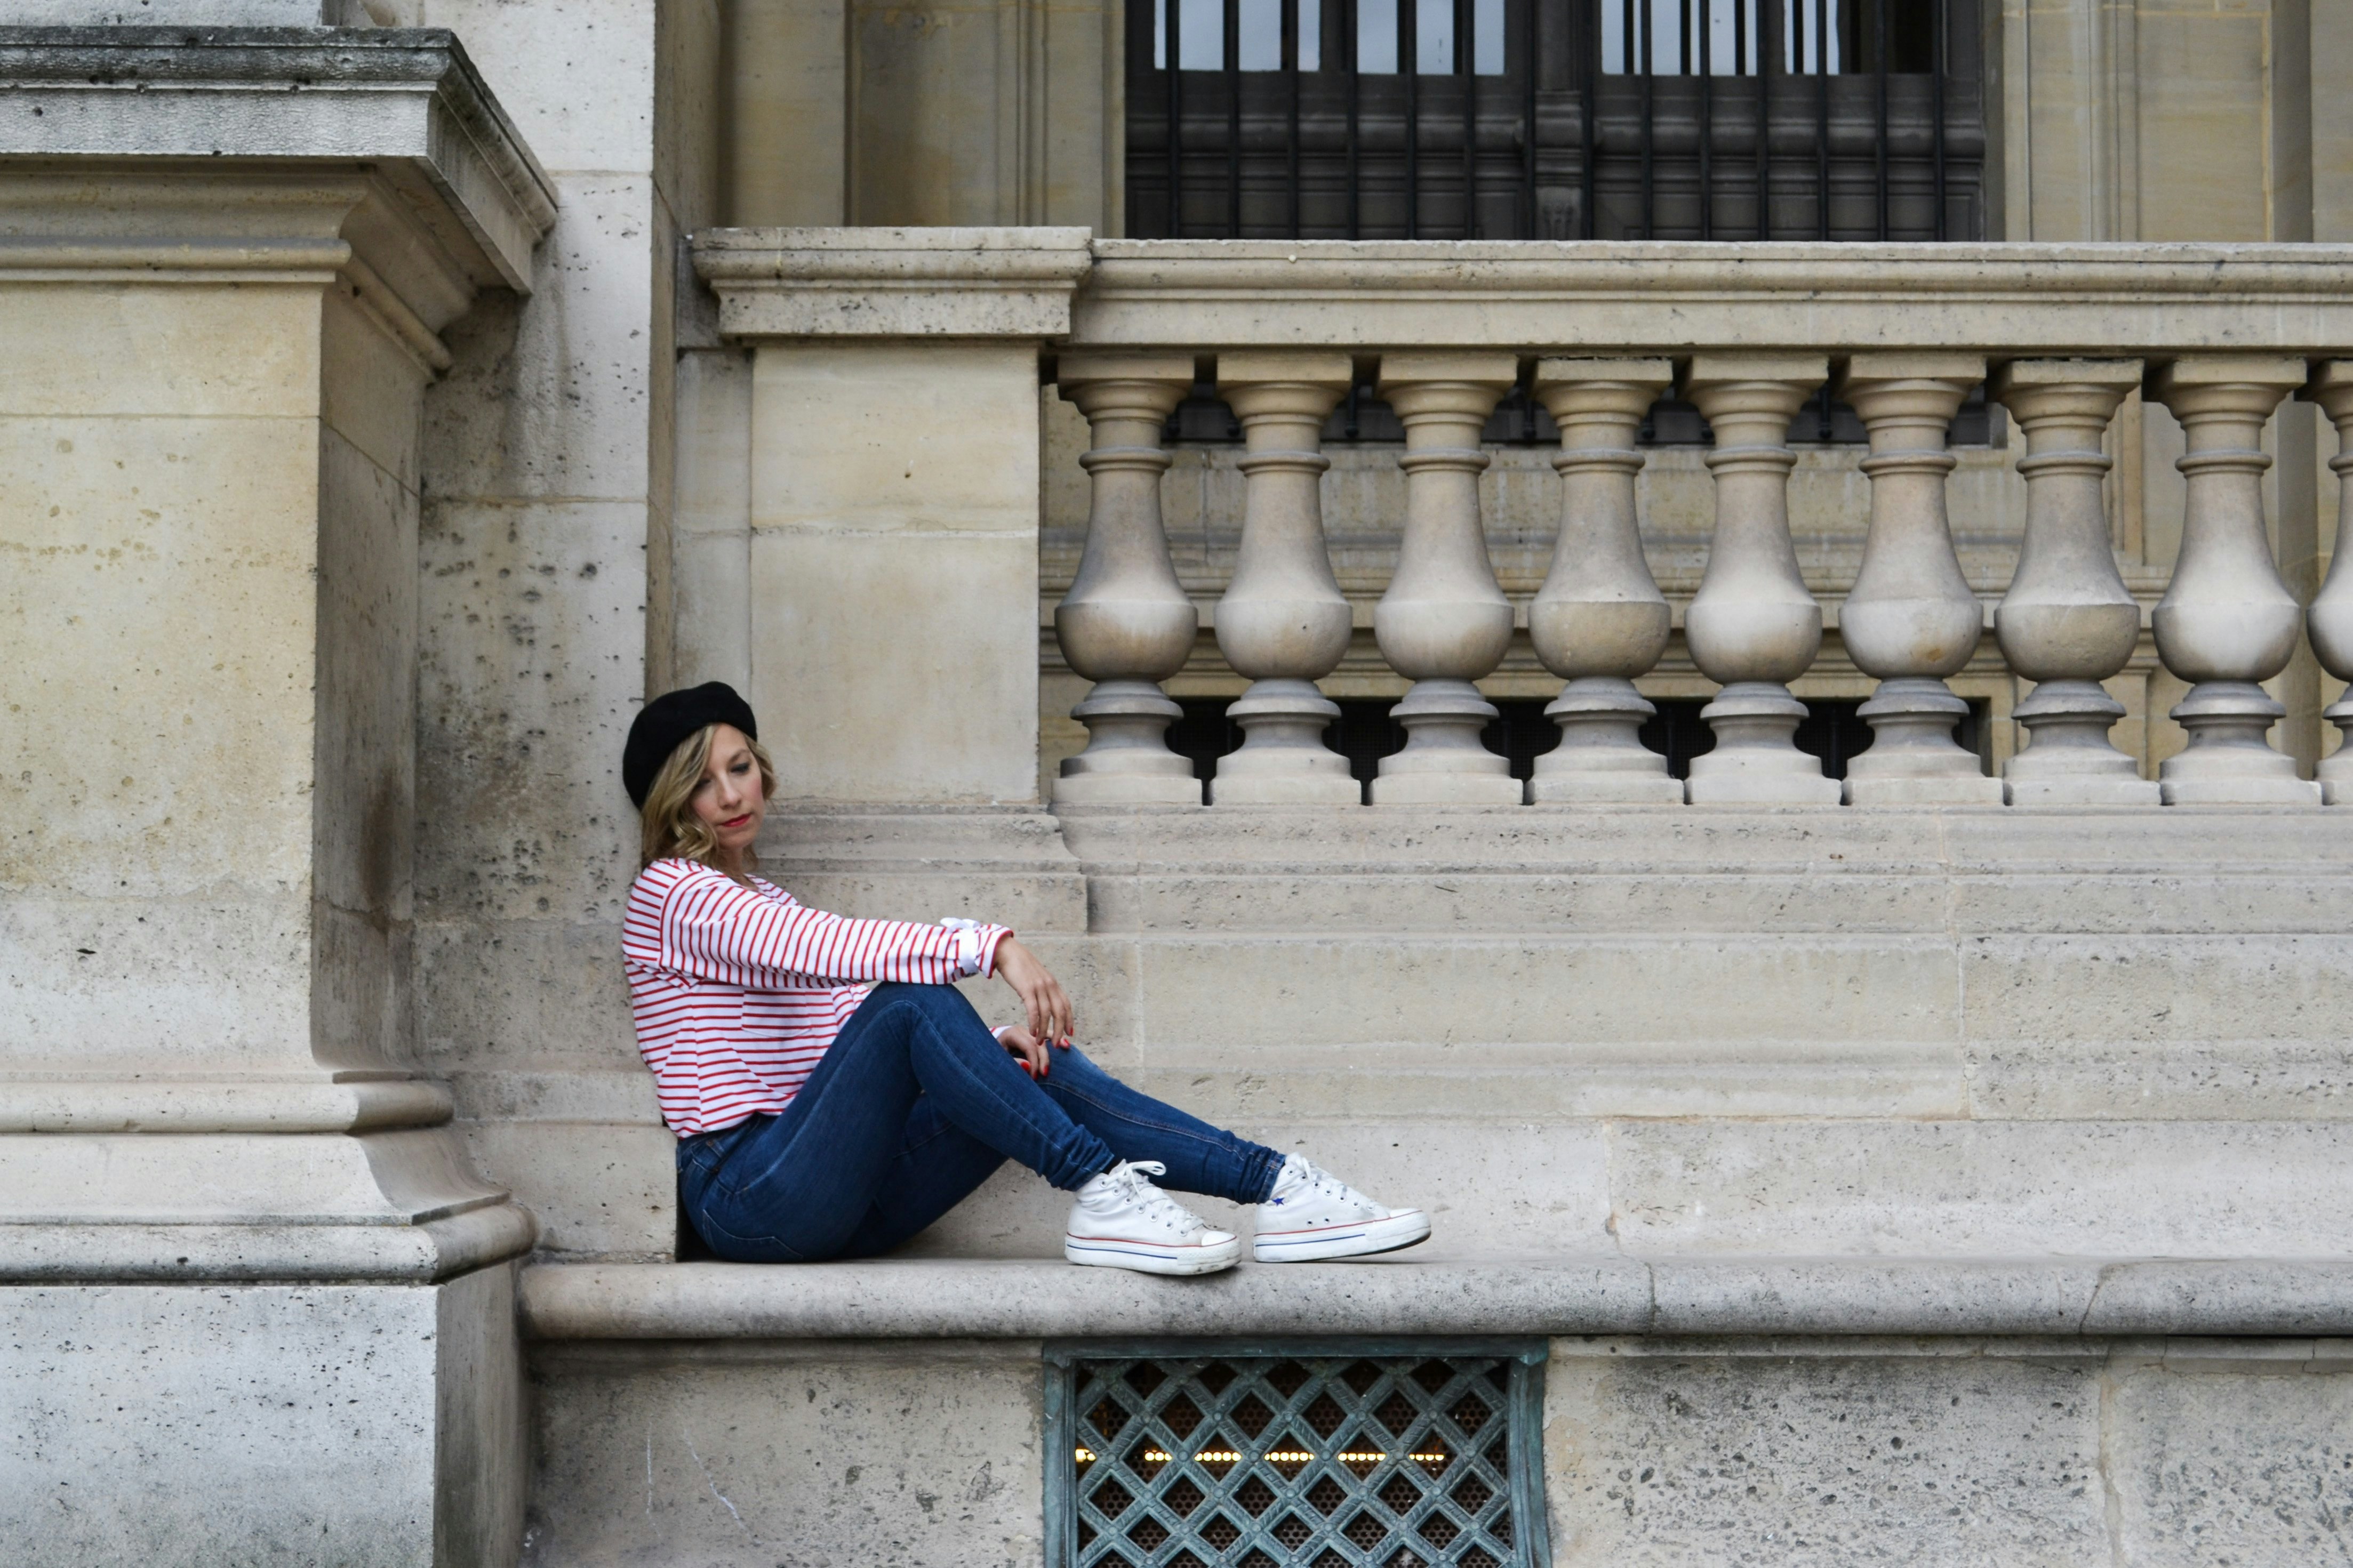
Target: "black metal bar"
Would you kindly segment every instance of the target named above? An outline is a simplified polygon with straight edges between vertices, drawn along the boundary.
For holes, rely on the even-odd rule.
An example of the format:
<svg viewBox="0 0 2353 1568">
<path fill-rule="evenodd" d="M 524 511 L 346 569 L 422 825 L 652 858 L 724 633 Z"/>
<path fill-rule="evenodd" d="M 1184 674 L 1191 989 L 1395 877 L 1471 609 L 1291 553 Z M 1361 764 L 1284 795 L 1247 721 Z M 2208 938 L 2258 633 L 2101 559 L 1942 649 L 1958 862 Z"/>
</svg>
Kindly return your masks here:
<svg viewBox="0 0 2353 1568">
<path fill-rule="evenodd" d="M 1476 0 L 1455 0 L 1457 62 L 1462 84 L 1463 240 L 1477 239 L 1476 55 Z"/>
<path fill-rule="evenodd" d="M 1599 92 L 1601 42 L 1601 16 L 1599 0 L 1585 10 L 1588 21 L 1581 45 L 1582 87 L 1579 113 L 1582 143 L 1580 237 L 1588 240 L 1598 237 L 1598 176 Z M 1526 0 L 1533 9 L 1534 0 Z"/>
<path fill-rule="evenodd" d="M 1167 125 L 1168 209 L 1166 230 L 1168 237 L 1184 237 L 1182 198 L 1182 141 L 1183 106 L 1181 53 L 1181 0 L 1164 0 L 1164 30 L 1168 114 Z"/>
<path fill-rule="evenodd" d="M 1522 239 L 1540 238 L 1540 219 L 1537 208 L 1535 146 L 1537 132 L 1536 91 L 1537 58 L 1536 0 L 1518 0 L 1522 23 L 1522 58 L 1523 93 L 1522 143 L 1523 167 Z"/>
<path fill-rule="evenodd" d="M 1287 162 L 1288 229 L 1290 237 L 1299 237 L 1302 231 L 1302 198 L 1301 195 L 1299 0 L 1281 0 L 1282 62 L 1285 81 L 1287 110 L 1286 142 Z"/>
<path fill-rule="evenodd" d="M 1241 89 L 1240 58 L 1240 0 L 1223 0 L 1223 65 L 1228 99 L 1227 160 L 1228 238 L 1241 238 Z"/>
<path fill-rule="evenodd" d="M 1818 197 L 1817 207 L 1819 237 L 1825 241 L 1831 237 L 1831 193 L 1829 114 L 1828 0 L 1815 0 L 1815 17 Z"/>
<path fill-rule="evenodd" d="M 1342 36 L 1346 121 L 1346 174 L 1347 236 L 1352 241 L 1360 237 L 1361 226 L 1360 203 L 1361 173 L 1360 166 L 1358 37 L 1357 0 L 1341 0 Z"/>
<path fill-rule="evenodd" d="M 1698 0 L 1699 126 L 1698 163 L 1699 166 L 1700 237 L 1704 240 L 1713 239 L 1713 208 L 1715 193 L 1712 161 L 1712 12 L 1715 0 Z M 1685 0 L 1688 13 L 1690 0 Z"/>
<path fill-rule="evenodd" d="M 1655 201 L 1653 155 L 1653 30 L 1649 0 L 1645 0 L 1639 12 L 1641 26 L 1640 67 L 1641 238 L 1648 240 L 1655 236 Z M 1630 0 L 1629 11 L 1634 8 Z"/>
<path fill-rule="evenodd" d="M 1778 0 L 1756 0 L 1757 51 L 1756 163 L 1757 215 L 1756 238 L 1771 239 L 1770 114 L 1770 89 L 1778 51 L 1779 31 Z"/>
<path fill-rule="evenodd" d="M 1875 10 L 1875 101 L 1876 132 L 1874 148 L 1877 213 L 1877 238 L 1883 243 L 1890 238 L 1890 204 L 1888 143 L 1889 129 L 1889 107 L 1888 97 L 1891 44 L 1888 0 L 1877 0 Z"/>
<path fill-rule="evenodd" d="M 1419 237 L 1419 93 L 1418 14 L 1419 0 L 1398 0 L 1398 54 L 1404 90 L 1404 113 L 1405 238 L 1415 239 Z"/>
<path fill-rule="evenodd" d="M 1692 0 L 1679 0 L 1679 75 L 1692 75 L 1693 48 L 1692 44 Z"/>
<path fill-rule="evenodd" d="M 1945 115 L 1945 76 L 1946 70 L 1947 7 L 1945 0 L 1931 0 L 1932 52 L 1931 73 L 1935 217 L 1934 236 L 1938 242 L 1949 238 L 1947 207 L 1947 157 Z"/>
</svg>

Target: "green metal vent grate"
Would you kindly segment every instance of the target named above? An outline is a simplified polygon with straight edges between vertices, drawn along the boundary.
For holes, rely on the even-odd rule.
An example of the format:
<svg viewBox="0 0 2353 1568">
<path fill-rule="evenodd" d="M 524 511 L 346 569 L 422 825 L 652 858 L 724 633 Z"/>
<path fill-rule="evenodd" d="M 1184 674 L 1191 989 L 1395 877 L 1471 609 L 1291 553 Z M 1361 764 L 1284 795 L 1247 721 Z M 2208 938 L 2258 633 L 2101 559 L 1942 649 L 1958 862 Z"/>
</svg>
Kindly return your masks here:
<svg viewBox="0 0 2353 1568">
<path fill-rule="evenodd" d="M 1516 1347 L 1416 1352 L 1385 1344 L 1378 1354 L 1317 1345 L 1314 1352 L 1192 1347 L 1180 1353 L 1113 1354 L 1097 1346 L 1049 1351 L 1047 1510 L 1049 1568 L 1541 1568 L 1546 1563 L 1537 1452 L 1542 1351 Z"/>
</svg>

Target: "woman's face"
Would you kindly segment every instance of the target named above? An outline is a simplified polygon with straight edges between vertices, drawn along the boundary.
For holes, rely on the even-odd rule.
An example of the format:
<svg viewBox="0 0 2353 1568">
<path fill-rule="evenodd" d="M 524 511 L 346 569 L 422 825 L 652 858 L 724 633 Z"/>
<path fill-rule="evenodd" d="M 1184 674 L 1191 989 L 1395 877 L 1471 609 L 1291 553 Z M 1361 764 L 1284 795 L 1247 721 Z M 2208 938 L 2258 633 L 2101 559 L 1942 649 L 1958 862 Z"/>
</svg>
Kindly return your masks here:
<svg viewBox="0 0 2353 1568">
<path fill-rule="evenodd" d="M 697 816 L 713 831 L 721 856 L 732 862 L 753 845 L 758 835 L 766 805 L 760 768 L 742 731 L 722 723 L 715 728 L 703 776 L 690 802 Z"/>
</svg>

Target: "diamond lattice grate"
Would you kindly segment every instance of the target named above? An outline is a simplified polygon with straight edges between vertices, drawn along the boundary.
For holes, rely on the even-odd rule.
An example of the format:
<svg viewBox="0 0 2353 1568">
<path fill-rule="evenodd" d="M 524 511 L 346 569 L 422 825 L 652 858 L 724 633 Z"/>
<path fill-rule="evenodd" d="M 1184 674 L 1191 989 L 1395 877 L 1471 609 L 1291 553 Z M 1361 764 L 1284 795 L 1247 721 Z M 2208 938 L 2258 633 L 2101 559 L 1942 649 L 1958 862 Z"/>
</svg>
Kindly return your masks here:
<svg viewBox="0 0 2353 1568">
<path fill-rule="evenodd" d="M 1525 1364 L 1505 1356 L 1223 1356 L 1072 1360 L 1056 1460 L 1067 1463 L 1074 1526 L 1053 1568 L 1519 1568 L 1533 1562 L 1516 1512 L 1512 1407 Z"/>
</svg>

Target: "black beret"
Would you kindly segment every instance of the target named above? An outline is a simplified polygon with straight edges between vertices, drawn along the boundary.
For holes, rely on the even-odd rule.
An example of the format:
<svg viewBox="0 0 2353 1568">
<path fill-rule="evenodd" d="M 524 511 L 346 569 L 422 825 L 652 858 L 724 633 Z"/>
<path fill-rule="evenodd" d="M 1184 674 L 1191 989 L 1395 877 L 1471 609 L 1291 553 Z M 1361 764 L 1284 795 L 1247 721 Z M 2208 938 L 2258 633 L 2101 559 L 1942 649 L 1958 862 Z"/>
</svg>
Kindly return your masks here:
<svg viewBox="0 0 2353 1568">
<path fill-rule="evenodd" d="M 722 723 L 731 725 L 751 739 L 757 740 L 756 721 L 750 707 L 731 686 L 713 680 L 694 688 L 673 690 L 648 702 L 633 721 L 625 748 L 622 767 L 623 783 L 633 803 L 642 810 L 651 784 L 677 748 L 705 727 Z"/>
</svg>

